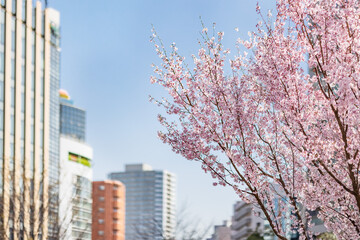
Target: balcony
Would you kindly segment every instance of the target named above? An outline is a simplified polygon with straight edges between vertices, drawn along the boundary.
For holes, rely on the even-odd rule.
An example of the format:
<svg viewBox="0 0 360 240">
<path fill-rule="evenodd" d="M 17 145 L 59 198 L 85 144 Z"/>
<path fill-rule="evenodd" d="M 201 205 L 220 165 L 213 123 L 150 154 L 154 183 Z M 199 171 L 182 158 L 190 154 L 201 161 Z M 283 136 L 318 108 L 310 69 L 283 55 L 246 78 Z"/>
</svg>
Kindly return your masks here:
<svg viewBox="0 0 360 240">
<path fill-rule="evenodd" d="M 120 191 L 116 189 L 117 190 L 114 190 L 112 191 L 113 197 L 124 197 L 122 195 L 122 191 Z"/>
<path fill-rule="evenodd" d="M 233 236 L 232 234 L 232 239 L 237 240 L 241 240 L 245 239 L 253 232 L 252 229 L 248 228 L 245 228 L 240 231 L 235 231 Z"/>
<path fill-rule="evenodd" d="M 116 212 L 113 212 L 112 214 L 112 218 L 115 219 L 120 219 L 122 214 L 121 213 L 120 211 Z"/>
<path fill-rule="evenodd" d="M 239 220 L 244 217 L 248 215 L 251 215 L 252 210 L 250 206 L 246 206 L 248 207 L 245 207 L 236 212 L 235 211 L 234 217 L 235 221 Z"/>
<path fill-rule="evenodd" d="M 249 205 L 247 203 L 243 202 L 238 202 L 237 204 L 236 202 L 235 209 L 233 210 L 237 211 L 241 208 L 245 206 L 245 205 Z"/>
<path fill-rule="evenodd" d="M 251 222 L 251 218 L 247 217 L 245 218 L 244 218 L 239 221 L 237 221 L 233 222 L 232 227 L 231 225 L 232 230 L 237 231 L 244 227 L 245 226 L 249 227 L 247 226 L 249 226 Z"/>
<path fill-rule="evenodd" d="M 123 232 L 121 232 L 117 231 L 115 235 L 115 232 L 112 239 L 113 240 L 125 239 L 125 236 Z"/>
<path fill-rule="evenodd" d="M 122 201 L 120 200 L 116 201 L 114 201 L 112 202 L 113 208 L 115 208 L 119 209 L 119 211 L 122 211 L 120 209 L 123 207 Z"/>
<path fill-rule="evenodd" d="M 121 226 L 123 225 L 119 222 L 115 223 L 112 224 L 112 229 L 118 231 L 119 231 L 125 226 Z"/>
</svg>

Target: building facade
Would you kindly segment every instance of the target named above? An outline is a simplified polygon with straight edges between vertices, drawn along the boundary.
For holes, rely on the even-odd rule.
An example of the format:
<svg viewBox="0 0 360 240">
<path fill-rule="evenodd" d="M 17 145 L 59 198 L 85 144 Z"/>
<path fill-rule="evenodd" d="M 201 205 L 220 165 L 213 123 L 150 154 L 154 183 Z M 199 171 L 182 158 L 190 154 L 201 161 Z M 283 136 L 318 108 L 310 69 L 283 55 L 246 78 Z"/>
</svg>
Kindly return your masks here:
<svg viewBox="0 0 360 240">
<path fill-rule="evenodd" d="M 24 0 L 0 0 L 0 7 L 0 222 L 0 239 L 22 239 L 26 237 L 35 239 L 57 239 L 57 227 L 58 203 L 57 185 L 59 176 L 58 168 L 59 158 L 59 115 L 58 110 L 59 68 L 60 54 L 59 41 L 60 37 L 59 33 L 60 15 L 56 10 L 48 8 L 44 9 L 40 1 Z"/>
<path fill-rule="evenodd" d="M 76 239 L 91 240 L 92 208 L 92 163 L 93 151 L 91 147 L 84 142 L 85 138 L 78 138 L 75 133 L 78 131 L 61 131 L 67 129 L 73 130 L 69 124 L 83 127 L 82 132 L 85 132 L 85 111 L 80 109 L 72 104 L 68 95 L 66 98 L 60 94 L 60 110 L 66 105 L 66 111 L 61 111 L 60 134 L 60 174 L 59 197 L 59 218 L 60 234 L 59 239 Z M 82 110 L 82 118 L 78 118 L 77 112 Z M 68 117 L 72 121 L 65 121 Z"/>
<path fill-rule="evenodd" d="M 93 198 L 92 221 L 92 240 L 105 240 L 109 239 L 114 240 L 125 240 L 125 186 L 121 182 L 117 181 L 105 180 L 107 181 L 99 181 L 93 182 L 92 189 Z"/>
<path fill-rule="evenodd" d="M 210 238 L 207 240 L 231 240 L 231 221 L 224 221 L 222 225 L 218 225 L 214 226 L 214 232 Z"/>
<path fill-rule="evenodd" d="M 264 227 L 264 221 L 261 216 L 261 212 L 259 210 L 257 213 L 258 216 L 255 216 L 253 210 L 253 206 L 242 201 L 240 201 L 234 204 L 234 214 L 232 219 L 231 232 L 232 230 L 231 236 L 231 240 L 245 240 L 252 234 L 257 232 L 262 234 Z"/>
<path fill-rule="evenodd" d="M 174 236 L 175 228 L 175 179 L 175 175 L 167 171 L 153 170 L 149 165 L 143 164 L 132 164 L 124 166 L 126 171 L 110 173 L 109 178 L 113 180 L 118 180 L 125 184 L 126 190 L 126 239 L 138 240 L 148 240 L 167 239 Z"/>
<path fill-rule="evenodd" d="M 59 191 L 60 199 L 59 217 L 60 235 L 60 239 L 91 239 L 92 206 L 92 197 L 91 193 L 92 173 L 91 165 L 92 153 L 92 148 L 84 143 L 66 136 L 61 136 L 60 141 L 60 180 L 61 182 Z"/>
</svg>

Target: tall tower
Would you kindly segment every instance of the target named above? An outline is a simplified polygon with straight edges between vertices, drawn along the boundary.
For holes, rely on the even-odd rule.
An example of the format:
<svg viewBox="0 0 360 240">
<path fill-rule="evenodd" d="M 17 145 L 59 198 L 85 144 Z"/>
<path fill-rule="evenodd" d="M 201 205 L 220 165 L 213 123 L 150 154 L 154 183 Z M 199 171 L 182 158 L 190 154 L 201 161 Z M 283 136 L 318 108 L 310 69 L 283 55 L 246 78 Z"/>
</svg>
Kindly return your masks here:
<svg viewBox="0 0 360 240">
<path fill-rule="evenodd" d="M 91 147 L 85 143 L 85 110 L 79 108 L 74 105 L 66 91 L 60 89 L 60 160 L 59 211 L 59 218 L 60 232 L 59 239 L 76 239 L 91 240 L 92 208 L 92 167 L 91 169 L 93 152 Z"/>
<path fill-rule="evenodd" d="M 43 9 L 39 0 L 34 4 L 32 0 L 0 0 L 0 7 L 0 222 L 0 239 L 56 239 L 58 206 L 57 186 L 58 182 L 59 146 L 59 102 L 58 98 L 60 49 L 59 44 L 60 40 L 59 30 L 60 16 L 58 12 L 49 8 Z"/>
<path fill-rule="evenodd" d="M 167 171 L 157 170 L 152 170 L 151 166 L 144 164 L 132 164 L 124 166 L 126 171 L 110 173 L 109 178 L 113 180 L 118 180 L 125 184 L 126 190 L 126 227 L 125 231 L 126 239 L 139 240 L 153 240 L 168 239 L 174 236 L 175 226 L 175 175 Z"/>
</svg>

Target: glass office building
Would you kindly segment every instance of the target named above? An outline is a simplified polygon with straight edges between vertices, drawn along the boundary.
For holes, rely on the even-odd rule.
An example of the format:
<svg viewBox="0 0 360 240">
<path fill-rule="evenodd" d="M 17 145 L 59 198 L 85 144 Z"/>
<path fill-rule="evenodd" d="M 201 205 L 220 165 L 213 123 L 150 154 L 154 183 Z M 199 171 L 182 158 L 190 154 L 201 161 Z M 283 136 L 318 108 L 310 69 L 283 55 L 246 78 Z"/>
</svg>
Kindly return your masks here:
<svg viewBox="0 0 360 240">
<path fill-rule="evenodd" d="M 59 125 L 60 117 L 58 92 L 60 85 L 60 14 L 56 10 L 50 9 L 48 10 L 53 17 L 48 26 L 50 30 L 50 55 L 49 59 L 50 63 L 50 68 L 47 74 L 49 74 L 50 86 L 50 101 L 49 120 L 50 122 L 49 129 L 49 188 L 50 192 L 49 197 L 49 228 L 48 239 L 53 240 L 59 239 L 59 227 L 58 214 L 59 198 L 58 194 L 59 190 L 59 165 L 60 137 Z"/>
<path fill-rule="evenodd" d="M 40 1 L 22 0 L 0 0 L 0 7 L 0 239 L 22 239 L 26 237 L 32 239 L 58 239 L 57 232 L 58 197 L 57 193 L 59 157 L 59 101 L 58 96 L 59 82 L 60 40 L 59 29 L 60 17 L 58 12 L 49 8 L 43 8 Z"/>
<path fill-rule="evenodd" d="M 77 139 L 81 141 L 85 141 L 86 121 L 86 111 L 73 105 L 73 103 L 70 98 L 66 91 L 61 90 L 60 95 L 60 131 L 61 135 L 72 137 Z"/>
<path fill-rule="evenodd" d="M 140 240 L 155 240 L 170 239 L 174 237 L 175 227 L 175 175 L 167 171 L 153 170 L 149 165 L 143 164 L 132 164 L 124 166 L 126 171 L 110 173 L 108 178 L 120 181 L 126 186 L 126 216 L 125 239 Z"/>
</svg>

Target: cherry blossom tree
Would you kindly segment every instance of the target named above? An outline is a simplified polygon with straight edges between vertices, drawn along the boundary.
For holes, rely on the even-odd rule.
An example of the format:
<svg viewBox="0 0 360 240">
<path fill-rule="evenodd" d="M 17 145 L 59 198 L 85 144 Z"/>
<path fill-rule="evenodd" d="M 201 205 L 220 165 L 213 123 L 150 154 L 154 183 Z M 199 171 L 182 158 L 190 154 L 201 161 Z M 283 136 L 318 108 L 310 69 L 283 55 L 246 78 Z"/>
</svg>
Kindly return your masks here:
<svg viewBox="0 0 360 240">
<path fill-rule="evenodd" d="M 247 52 L 237 54 L 234 58 L 229 58 L 229 51 L 222 46 L 223 32 L 211 37 L 206 28 L 203 29 L 203 41 L 197 55 L 193 55 L 193 66 L 187 66 L 174 43 L 168 53 L 154 31 L 152 39 L 162 63 L 154 68 L 155 74 L 151 79 L 152 83 L 157 83 L 165 88 L 170 96 L 166 99 L 158 100 L 151 99 L 166 109 L 166 115 L 159 115 L 159 120 L 166 130 L 158 134 L 163 142 L 169 144 L 175 152 L 190 160 L 202 162 L 202 170 L 211 174 L 215 185 L 230 185 L 242 200 L 253 203 L 262 210 L 274 233 L 280 239 L 285 239 L 288 229 L 297 229 L 302 239 L 313 239 L 310 217 L 304 209 L 317 210 L 326 227 L 340 239 L 360 239 L 360 155 L 360 4 L 358 0 L 276 0 L 276 16 L 263 16 L 258 6 L 257 11 L 263 21 L 257 24 L 257 31 L 251 33 L 249 40 L 238 40 L 236 45 L 240 53 L 245 46 Z M 284 219 L 291 219 L 289 227 Z"/>
</svg>

